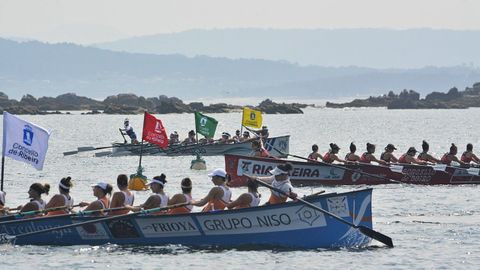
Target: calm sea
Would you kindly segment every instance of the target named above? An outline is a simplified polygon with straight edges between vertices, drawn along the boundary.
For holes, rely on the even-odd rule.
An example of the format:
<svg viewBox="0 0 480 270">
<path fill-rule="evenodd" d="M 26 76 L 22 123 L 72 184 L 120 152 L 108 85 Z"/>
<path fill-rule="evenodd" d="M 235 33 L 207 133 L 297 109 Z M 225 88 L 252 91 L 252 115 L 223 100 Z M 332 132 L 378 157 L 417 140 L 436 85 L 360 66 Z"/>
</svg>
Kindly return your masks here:
<svg viewBox="0 0 480 270">
<path fill-rule="evenodd" d="M 91 269 L 95 268 L 142 269 L 246 269 L 250 268 L 269 269 L 370 269 L 374 268 L 387 269 L 480 269 L 480 199 L 478 186 L 432 186 L 382 185 L 374 187 L 373 198 L 374 229 L 392 237 L 396 248 L 390 249 L 375 241 L 369 248 L 357 249 L 323 250 L 198 250 L 180 246 L 142 247 L 101 246 L 45 247 L 0 245 L 0 269 L 50 269 L 54 268 Z M 340 154 L 344 156 L 351 141 L 356 142 L 359 153 L 363 151 L 366 142 L 376 143 L 379 152 L 387 143 L 393 143 L 398 149 L 398 156 L 410 146 L 420 149 L 423 138 L 430 143 L 432 153 L 438 156 L 447 151 L 451 142 L 457 143 L 461 152 L 469 141 L 479 148 L 480 109 L 456 110 L 414 110 L 352 109 L 339 110 L 308 108 L 303 115 L 265 115 L 264 122 L 269 128 L 271 135 L 291 134 L 290 153 L 303 156 L 307 156 L 313 143 L 318 144 L 322 152 L 327 151 L 329 143 L 335 142 L 342 148 Z M 119 173 L 133 174 L 138 166 L 138 157 L 95 158 L 91 152 L 65 157 L 61 153 L 82 146 L 106 146 L 115 141 L 122 141 L 118 129 L 123 123 L 124 116 L 96 115 L 73 115 L 23 116 L 24 118 L 52 130 L 47 158 L 43 171 L 38 171 L 19 162 L 7 158 L 5 171 L 7 202 L 11 207 L 26 203 L 28 186 L 34 182 L 51 183 L 54 195 L 59 179 L 69 175 L 75 179 L 73 194 L 75 202 L 94 200 L 90 185 L 99 181 L 114 183 Z M 193 171 L 189 169 L 191 157 L 144 157 L 142 163 L 149 178 L 165 172 L 168 180 L 166 189 L 169 194 L 178 193 L 180 180 L 188 175 L 194 182 L 194 198 L 202 198 L 212 186 L 205 171 Z M 177 131 L 184 137 L 194 126 L 193 114 L 158 115 L 164 123 L 168 132 Z M 226 131 L 232 133 L 240 127 L 241 113 L 211 114 L 219 123 L 217 134 Z M 301 194 L 309 194 L 322 190 L 340 192 L 364 187 L 304 187 L 297 190 Z M 224 166 L 223 157 L 205 157 L 209 170 Z M 142 125 L 143 115 L 128 116 L 138 135 Z M 142 192 L 136 192 L 136 203 L 142 203 L 148 195 Z M 234 189 L 234 198 L 242 193 L 245 189 Z M 268 198 L 268 190 L 261 189 L 264 198 Z"/>
</svg>

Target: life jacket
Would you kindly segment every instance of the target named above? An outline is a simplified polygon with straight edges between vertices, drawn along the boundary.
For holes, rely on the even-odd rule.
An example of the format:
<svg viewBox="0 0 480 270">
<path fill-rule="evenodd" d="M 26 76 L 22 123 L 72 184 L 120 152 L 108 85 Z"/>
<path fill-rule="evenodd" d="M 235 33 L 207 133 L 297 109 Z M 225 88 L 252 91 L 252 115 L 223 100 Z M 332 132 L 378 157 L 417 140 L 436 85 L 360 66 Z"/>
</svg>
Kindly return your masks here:
<svg viewBox="0 0 480 270">
<path fill-rule="evenodd" d="M 323 162 L 328 163 L 333 163 L 333 161 L 331 157 L 331 153 L 329 152 L 327 152 L 327 154 L 326 152 L 322 158 Z"/>
<path fill-rule="evenodd" d="M 193 209 L 193 205 L 185 205 L 185 206 L 174 208 L 169 210 L 168 213 L 169 214 L 177 214 L 190 213 L 192 210 Z M 185 198 L 185 202 L 190 202 L 192 199 L 191 195 L 185 194 L 183 194 Z"/>
<path fill-rule="evenodd" d="M 366 152 L 362 154 L 360 158 L 360 162 L 367 163 L 371 163 L 371 162 L 368 158 L 367 160 L 367 155 L 370 153 Z"/>
<path fill-rule="evenodd" d="M 202 209 L 202 212 L 207 212 L 217 210 L 224 210 L 229 202 L 231 198 L 232 193 L 229 189 L 223 186 L 217 186 L 220 187 L 223 191 L 223 195 L 221 199 L 214 199 L 208 202 L 206 206 Z"/>
<path fill-rule="evenodd" d="M 128 189 L 128 193 L 127 191 L 120 191 L 123 193 L 124 197 L 124 201 L 123 205 L 133 205 L 134 199 L 134 194 L 130 191 Z M 123 210 L 119 210 L 111 212 L 110 215 L 120 215 L 129 213 L 130 211 L 129 209 L 125 209 Z"/>
<path fill-rule="evenodd" d="M 447 165 L 451 165 L 452 160 L 449 158 L 450 154 L 451 153 L 446 153 L 442 156 L 441 161 L 442 163 Z"/>
<path fill-rule="evenodd" d="M 468 153 L 472 153 L 470 152 L 466 151 L 462 154 L 461 159 L 461 161 L 467 163 L 469 163 L 473 160 L 471 156 L 469 158 L 467 155 Z"/>
<path fill-rule="evenodd" d="M 289 180 L 280 182 L 276 180 L 272 181 L 272 186 L 288 194 L 293 188 Z M 283 203 L 287 201 L 288 197 L 273 190 L 272 189 L 271 194 L 271 195 L 268 202 L 270 204 L 274 204 Z"/>
<path fill-rule="evenodd" d="M 58 210 L 50 211 L 47 214 L 47 216 L 52 216 L 65 214 L 69 213 L 69 208 L 73 207 L 73 198 L 69 196 L 68 198 L 65 194 L 60 194 L 58 195 L 62 195 L 64 199 L 64 203 L 63 206 L 67 206 L 65 207 L 67 208 Z"/>
<path fill-rule="evenodd" d="M 410 164 L 410 162 L 407 162 L 406 159 L 407 154 L 403 154 L 398 160 L 398 163 L 406 164 Z"/>
<path fill-rule="evenodd" d="M 244 208 L 254 207 L 258 206 L 260 202 L 260 198 L 259 194 L 255 194 L 250 192 L 248 193 L 247 193 L 251 198 L 251 202 L 248 204 L 242 204 L 235 207 L 235 209 L 239 209 Z"/>
</svg>

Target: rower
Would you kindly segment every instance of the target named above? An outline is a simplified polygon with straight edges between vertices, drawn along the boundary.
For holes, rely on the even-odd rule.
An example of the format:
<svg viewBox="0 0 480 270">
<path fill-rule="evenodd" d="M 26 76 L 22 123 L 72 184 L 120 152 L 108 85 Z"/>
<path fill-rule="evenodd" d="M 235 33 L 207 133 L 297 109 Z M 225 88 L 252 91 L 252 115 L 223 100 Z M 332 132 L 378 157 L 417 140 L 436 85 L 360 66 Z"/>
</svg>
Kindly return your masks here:
<svg viewBox="0 0 480 270">
<path fill-rule="evenodd" d="M 416 155 L 417 151 L 414 147 L 410 147 L 406 153 L 401 156 L 398 160 L 398 163 L 405 164 L 411 164 L 426 165 L 429 164 L 425 161 L 419 160 L 416 158 L 415 157 L 415 153 Z"/>
<path fill-rule="evenodd" d="M 241 138 L 241 134 L 240 130 L 237 129 L 235 133 L 235 137 L 234 135 L 232 139 L 235 140 L 233 141 L 237 143 L 240 142 L 242 137 Z"/>
<path fill-rule="evenodd" d="M 222 132 L 221 138 L 218 141 L 219 144 L 227 144 L 235 142 L 232 138 L 231 140 L 231 135 L 227 132 Z"/>
<path fill-rule="evenodd" d="M 169 200 L 168 205 L 174 205 L 188 202 L 188 203 L 192 201 L 191 190 L 192 192 L 192 183 L 191 179 L 187 177 L 187 178 L 182 179 L 181 184 L 182 193 L 180 194 L 176 194 Z M 167 212 L 170 214 L 174 214 L 189 213 L 193 210 L 193 205 L 189 204 L 191 205 L 188 205 L 171 209 Z"/>
<path fill-rule="evenodd" d="M 442 163 L 450 166 L 452 162 L 453 161 L 457 162 L 462 165 L 467 165 L 466 163 L 460 160 L 456 157 L 456 155 L 458 151 L 457 146 L 453 143 L 452 142 L 449 152 L 444 154 L 441 159 L 441 161 Z"/>
<path fill-rule="evenodd" d="M 188 134 L 188 137 L 181 143 L 184 144 L 192 144 L 196 143 L 196 134 L 194 130 L 190 130 Z"/>
<path fill-rule="evenodd" d="M 129 205 L 133 205 L 134 201 L 134 195 L 128 188 L 128 179 L 127 175 L 123 174 L 119 174 L 117 178 L 117 187 L 118 187 L 120 191 L 113 193 L 111 201 L 110 208 L 116 208 L 125 207 Z M 128 209 L 124 209 L 126 210 L 121 210 L 110 212 L 109 215 L 116 215 L 127 214 L 130 210 Z"/>
<path fill-rule="evenodd" d="M 244 208 L 255 207 L 259 205 L 261 196 L 258 192 L 258 184 L 256 181 L 248 180 L 247 184 L 248 190 L 248 192 L 241 195 L 234 201 L 228 204 L 227 207 L 229 209 L 239 209 Z"/>
<path fill-rule="evenodd" d="M 468 164 L 472 162 L 472 161 L 478 164 L 480 163 L 480 159 L 473 153 L 473 145 L 470 143 L 468 143 L 466 147 L 466 151 L 462 154 L 461 158 L 461 162 L 462 161 Z"/>
<path fill-rule="evenodd" d="M 388 144 L 384 149 L 386 150 L 381 154 L 380 159 L 386 162 L 387 163 L 394 163 L 398 162 L 398 159 L 393 155 L 393 151 L 398 149 L 392 144 Z"/>
<path fill-rule="evenodd" d="M 129 125 L 129 119 L 127 118 L 125 118 L 124 123 L 124 129 L 121 130 L 124 132 L 130 137 L 132 145 L 133 144 L 138 144 L 137 136 L 136 135 L 132 127 L 132 126 Z"/>
<path fill-rule="evenodd" d="M 2 216 L 8 214 L 8 209 L 9 208 L 5 207 L 5 197 L 6 193 L 4 191 L 0 191 L 0 216 Z"/>
<path fill-rule="evenodd" d="M 206 205 L 202 210 L 202 212 L 206 212 L 220 210 L 224 210 L 227 204 L 230 203 L 232 194 L 230 189 L 228 188 L 227 184 L 230 179 L 225 170 L 221 168 L 218 168 L 208 175 L 215 186 L 210 191 L 207 196 L 202 199 L 198 201 L 192 201 L 191 204 L 195 206 L 202 206 Z"/>
<path fill-rule="evenodd" d="M 355 154 L 356 150 L 356 146 L 352 141 L 349 148 L 350 149 L 350 153 L 349 153 L 345 156 L 345 160 L 349 162 L 356 162 L 360 161 L 360 157 L 359 156 Z"/>
<path fill-rule="evenodd" d="M 313 162 L 318 160 L 318 158 L 322 158 L 320 154 L 318 152 L 319 149 L 317 144 L 313 144 L 311 150 L 312 148 L 312 154 L 311 152 L 308 156 L 308 160 L 309 162 Z"/>
<path fill-rule="evenodd" d="M 169 135 L 169 144 L 171 145 L 178 144 L 179 142 L 179 136 L 177 132 L 178 131 L 175 131 Z"/>
<path fill-rule="evenodd" d="M 135 213 L 143 209 L 145 210 L 157 208 L 161 207 L 165 207 L 169 204 L 169 199 L 168 195 L 164 191 L 164 187 L 167 182 L 165 174 L 162 173 L 160 176 L 156 176 L 146 185 L 149 185 L 151 190 L 152 190 L 153 194 L 149 196 L 145 202 L 139 206 L 126 206 Z M 154 215 L 165 214 L 165 211 L 159 212 L 154 213 Z"/>
<path fill-rule="evenodd" d="M 266 157 L 271 157 L 268 151 L 264 148 L 263 143 L 264 142 L 260 139 L 254 141 L 253 140 L 251 144 L 252 148 L 252 151 L 251 156 L 256 157 L 263 157 L 268 158 Z"/>
<path fill-rule="evenodd" d="M 330 148 L 328 152 L 324 154 L 324 155 L 322 158 L 323 162 L 328 163 L 332 163 L 335 161 L 339 162 L 346 163 L 346 161 L 339 158 L 338 157 L 337 155 L 340 149 L 339 146 L 334 143 L 330 143 Z"/>
<path fill-rule="evenodd" d="M 440 163 L 442 162 L 438 159 L 437 159 L 429 154 L 428 153 L 429 149 L 429 145 L 424 139 L 422 142 L 422 149 L 423 151 L 417 156 L 418 160 L 434 163 Z"/>
<path fill-rule="evenodd" d="M 273 190 L 271 190 L 271 195 L 268 202 L 265 204 L 275 204 L 282 203 L 287 201 L 288 197 L 296 198 L 297 194 L 293 192 L 293 187 L 290 181 L 289 173 L 293 170 L 293 165 L 288 162 L 287 163 L 279 165 L 270 171 L 271 176 L 261 177 L 255 177 L 247 176 L 251 181 L 255 181 L 257 179 L 266 183 L 271 184 L 275 188 L 280 190 L 284 192 L 287 196 L 284 195 Z"/>
<path fill-rule="evenodd" d="M 68 214 L 73 206 L 74 201 L 70 194 L 70 190 L 73 186 L 72 182 L 71 177 L 61 178 L 58 188 L 59 190 L 59 194 L 54 195 L 47 204 L 46 207 L 48 209 L 53 208 L 64 207 L 66 208 L 48 212 L 46 216 L 53 216 L 57 215 Z"/>
<path fill-rule="evenodd" d="M 99 183 L 92 185 L 91 186 L 93 191 L 93 195 L 98 199 L 90 203 L 82 202 L 79 205 L 82 207 L 87 206 L 87 208 L 83 211 L 100 210 L 108 209 L 110 205 L 109 196 L 114 188 L 109 184 L 104 182 L 99 182 Z M 106 213 L 98 212 L 98 213 L 94 215 L 106 215 Z"/>
<path fill-rule="evenodd" d="M 50 189 L 50 184 L 45 184 L 35 183 L 30 186 L 28 193 L 29 194 L 29 198 L 31 198 L 30 202 L 24 205 L 20 210 L 20 212 L 26 212 L 40 210 L 44 210 L 46 207 L 46 203 L 42 200 L 41 195 L 44 194 L 48 195 L 48 193 Z"/>
<path fill-rule="evenodd" d="M 374 144 L 367 143 L 366 146 L 367 152 L 363 153 L 359 161 L 363 163 L 367 163 L 376 162 L 380 164 L 386 165 L 387 163 L 384 161 L 383 160 L 379 160 L 373 155 L 375 151 L 376 147 Z"/>
<path fill-rule="evenodd" d="M 251 139 L 250 137 L 250 133 L 248 131 L 244 131 L 241 138 L 240 137 L 240 142 L 242 142 L 247 141 Z"/>
</svg>

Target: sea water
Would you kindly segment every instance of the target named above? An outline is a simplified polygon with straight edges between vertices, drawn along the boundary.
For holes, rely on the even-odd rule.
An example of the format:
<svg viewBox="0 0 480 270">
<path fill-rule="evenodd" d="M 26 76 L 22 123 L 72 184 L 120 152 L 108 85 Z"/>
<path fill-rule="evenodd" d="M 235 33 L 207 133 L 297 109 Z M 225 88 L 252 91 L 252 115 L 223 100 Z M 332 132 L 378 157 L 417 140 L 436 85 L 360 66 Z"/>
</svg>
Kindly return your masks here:
<svg viewBox="0 0 480 270">
<path fill-rule="evenodd" d="M 413 269 L 417 268 L 440 269 L 480 269 L 480 190 L 477 185 L 447 186 L 374 185 L 372 206 L 374 229 L 393 238 L 395 248 L 387 248 L 374 240 L 369 247 L 356 249 L 314 250 L 256 249 L 192 249 L 184 246 L 134 247 L 112 245 L 59 247 L 0 245 L 0 269 L 50 269 L 57 268 L 86 269 L 103 268 L 126 269 L 311 269 Z M 395 153 L 399 156 L 411 146 L 421 149 L 421 144 L 424 139 L 430 143 L 430 152 L 438 157 L 448 150 L 452 142 L 457 144 L 461 153 L 467 143 L 473 143 L 475 152 L 479 147 L 480 109 L 454 110 L 389 110 L 381 108 L 339 109 L 307 108 L 302 115 L 264 115 L 264 124 L 268 126 L 271 136 L 290 135 L 290 153 L 307 157 L 312 144 L 318 144 L 321 153 L 328 151 L 328 143 L 334 142 L 341 147 L 340 156 L 347 154 L 350 142 L 355 142 L 361 155 L 367 142 L 377 144 L 377 157 L 386 144 L 393 143 L 398 149 Z M 34 182 L 48 183 L 52 186 L 51 195 L 56 194 L 58 182 L 62 177 L 72 176 L 75 184 L 71 192 L 75 202 L 95 200 L 90 185 L 103 180 L 114 185 L 118 173 L 135 174 L 139 161 L 138 157 L 95 157 L 92 151 L 64 157 L 63 152 L 73 150 L 80 146 L 107 146 L 116 141 L 123 142 L 118 130 L 126 115 L 81 115 L 76 111 L 71 115 L 21 116 L 25 119 L 52 130 L 44 171 L 38 171 L 24 164 L 7 158 L 5 164 L 5 188 L 8 205 L 14 207 L 28 202 L 27 188 Z M 193 197 L 198 200 L 207 194 L 212 185 L 207 175 L 208 171 L 225 166 L 223 157 L 206 157 L 207 171 L 194 171 L 189 169 L 192 157 L 145 157 L 141 160 L 147 176 L 151 177 L 165 173 L 167 178 L 166 192 L 171 195 L 179 192 L 180 180 L 189 176 L 194 182 Z M 194 114 L 156 115 L 163 121 L 168 133 L 176 131 L 183 137 L 194 127 Z M 232 134 L 236 129 L 240 129 L 241 113 L 209 114 L 218 120 L 217 134 L 226 131 Z M 304 187 L 295 189 L 302 196 L 320 191 L 337 192 L 359 189 L 366 186 L 342 186 L 338 187 Z M 143 119 L 143 115 L 127 116 L 139 136 Z M 135 204 L 143 203 L 149 193 L 136 192 Z M 269 197 L 269 190 L 260 187 L 263 202 Z M 243 187 L 232 190 L 234 198 L 246 191 Z"/>
</svg>

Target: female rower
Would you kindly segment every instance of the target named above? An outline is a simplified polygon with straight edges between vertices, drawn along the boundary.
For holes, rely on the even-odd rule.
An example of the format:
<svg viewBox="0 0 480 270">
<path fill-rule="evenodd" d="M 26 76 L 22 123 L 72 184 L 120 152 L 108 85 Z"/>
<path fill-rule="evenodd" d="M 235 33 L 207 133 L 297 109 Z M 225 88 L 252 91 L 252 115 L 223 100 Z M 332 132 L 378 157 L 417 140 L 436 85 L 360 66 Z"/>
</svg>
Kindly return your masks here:
<svg viewBox="0 0 480 270">
<path fill-rule="evenodd" d="M 46 207 L 46 203 L 41 199 L 41 195 L 43 194 L 47 194 L 47 196 L 50 189 L 50 184 L 45 184 L 35 183 L 30 186 L 28 193 L 29 194 L 29 198 L 31 198 L 30 202 L 24 205 L 20 210 L 20 212 L 25 212 L 39 210 L 44 210 Z"/>
<path fill-rule="evenodd" d="M 318 153 L 319 147 L 318 149 L 318 145 L 314 144 L 313 146 L 312 144 L 312 153 L 309 154 L 308 157 L 309 162 L 317 161 L 319 159 L 317 158 L 322 158 L 320 154 Z"/>
<path fill-rule="evenodd" d="M 335 161 L 346 163 L 346 161 L 339 158 L 338 157 L 337 155 L 340 149 L 335 143 L 330 143 L 330 149 L 322 158 L 323 162 L 328 163 L 332 163 Z"/>
<path fill-rule="evenodd" d="M 69 213 L 73 205 L 73 199 L 70 195 L 70 190 L 73 186 L 72 182 L 71 177 L 67 177 L 61 179 L 58 186 L 59 190 L 59 194 L 54 195 L 47 204 L 46 207 L 48 209 L 53 208 L 64 207 L 64 209 L 55 210 L 47 213 L 47 216 L 52 216 L 65 214 Z"/>
<path fill-rule="evenodd" d="M 5 207 L 5 193 L 4 191 L 0 191 L 0 216 L 2 216 L 8 214 L 8 208 Z"/>
<path fill-rule="evenodd" d="M 160 176 L 156 176 L 146 185 L 149 185 L 153 193 L 153 194 L 149 196 L 145 202 L 139 206 L 127 206 L 131 211 L 137 212 L 143 209 L 145 210 L 157 208 L 161 207 L 165 207 L 169 204 L 169 199 L 168 195 L 164 191 L 164 187 L 167 182 L 165 174 L 161 174 Z M 166 211 L 160 211 L 153 214 L 164 214 Z"/>
<path fill-rule="evenodd" d="M 287 196 L 271 189 L 271 195 L 267 204 L 276 204 L 285 202 L 289 198 L 287 197 L 296 198 L 297 194 L 293 192 L 293 188 L 291 184 L 289 174 L 293 169 L 293 165 L 287 161 L 287 163 L 279 165 L 274 169 L 270 171 L 271 176 L 261 177 L 247 177 L 251 179 L 250 180 L 254 181 L 257 179 L 266 183 L 271 184 L 275 188 L 280 190 L 284 192 Z"/>
<path fill-rule="evenodd" d="M 451 165 L 452 161 L 458 162 L 458 163 L 462 165 L 466 165 L 466 163 L 460 160 L 456 157 L 456 155 L 458 151 L 457 146 L 453 143 L 452 142 L 449 152 L 444 154 L 441 159 L 442 164 Z"/>
<path fill-rule="evenodd" d="M 134 201 L 134 195 L 128 188 L 128 179 L 127 175 L 123 174 L 119 174 L 117 178 L 117 187 L 118 187 L 120 191 L 113 193 L 111 201 L 110 208 L 119 208 L 133 205 Z M 108 213 L 111 215 L 117 215 L 126 214 L 131 210 L 127 209 L 124 209 L 126 210 L 121 210 L 115 211 Z"/>
<path fill-rule="evenodd" d="M 355 154 L 356 150 L 356 145 L 352 142 L 350 145 L 350 153 L 349 153 L 345 156 L 345 160 L 349 162 L 356 162 L 360 161 L 360 157 L 359 156 Z"/>
<path fill-rule="evenodd" d="M 388 164 L 384 161 L 383 160 L 379 160 L 373 155 L 375 151 L 376 147 L 374 144 L 367 143 L 366 146 L 367 152 L 363 153 L 361 157 L 360 158 L 360 162 L 365 163 L 367 163 L 376 162 L 380 164 L 386 165 Z"/>
<path fill-rule="evenodd" d="M 386 162 L 387 163 L 394 163 L 398 162 L 398 159 L 393 155 L 393 151 L 398 149 L 392 144 L 388 144 L 385 148 L 385 151 L 381 154 L 380 159 Z"/>
<path fill-rule="evenodd" d="M 415 155 L 417 151 L 414 147 L 410 147 L 407 152 L 408 153 L 403 154 L 398 160 L 398 163 L 406 164 L 410 164 L 427 165 L 427 163 L 426 161 L 422 161 L 415 158 Z"/>
<path fill-rule="evenodd" d="M 442 162 L 438 159 L 437 159 L 429 154 L 428 153 L 429 149 L 429 145 L 424 139 L 422 142 L 422 149 L 423 151 L 417 156 L 418 160 L 434 163 L 440 163 Z"/>
<path fill-rule="evenodd" d="M 466 151 L 462 154 L 461 158 L 461 162 L 462 161 L 468 164 L 472 162 L 472 161 L 478 164 L 480 163 L 480 159 L 473 153 L 473 145 L 470 143 L 468 143 L 466 147 Z"/>
<path fill-rule="evenodd" d="M 241 195 L 234 201 L 228 204 L 227 207 L 229 209 L 238 209 L 242 208 L 255 207 L 259 205 L 261 196 L 258 192 L 258 183 L 255 181 L 249 179 L 247 183 L 248 191 L 248 192 Z"/>
<path fill-rule="evenodd" d="M 191 192 L 192 190 L 192 183 L 191 179 L 187 177 L 187 178 L 182 179 L 181 184 L 182 193 L 180 194 L 176 194 L 169 200 L 168 205 L 173 205 L 182 203 L 191 202 L 192 200 Z M 189 213 L 192 211 L 193 207 L 192 205 L 187 205 L 185 206 L 179 207 L 171 209 L 168 213 L 171 214 Z"/>
<path fill-rule="evenodd" d="M 101 210 L 108 209 L 110 205 L 109 196 L 114 188 L 109 184 L 104 182 L 100 182 L 92 186 L 91 184 L 91 186 L 93 190 L 93 195 L 98 199 L 90 203 L 87 203 L 83 202 L 79 204 L 82 207 L 87 206 L 87 208 L 83 211 Z M 106 213 L 102 213 L 100 212 L 96 215 L 106 215 Z"/>
<path fill-rule="evenodd" d="M 203 208 L 202 212 L 207 212 L 217 210 L 224 210 L 226 206 L 231 200 L 231 190 L 226 186 L 230 178 L 226 173 L 224 169 L 218 168 L 208 175 L 211 179 L 215 186 L 210 191 L 207 196 L 202 199 L 198 201 L 192 201 L 192 205 L 198 206 L 202 206 L 207 205 Z"/>
<path fill-rule="evenodd" d="M 270 157 L 270 155 L 268 151 L 264 148 L 263 143 L 261 139 L 253 141 L 252 142 L 252 147 L 253 151 L 252 152 L 252 156 L 257 157 Z"/>
<path fill-rule="evenodd" d="M 192 144 L 196 143 L 196 134 L 194 130 L 190 130 L 188 133 L 188 137 L 181 143 L 183 144 Z"/>
</svg>

